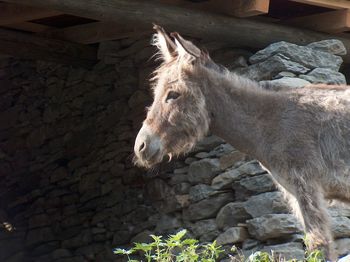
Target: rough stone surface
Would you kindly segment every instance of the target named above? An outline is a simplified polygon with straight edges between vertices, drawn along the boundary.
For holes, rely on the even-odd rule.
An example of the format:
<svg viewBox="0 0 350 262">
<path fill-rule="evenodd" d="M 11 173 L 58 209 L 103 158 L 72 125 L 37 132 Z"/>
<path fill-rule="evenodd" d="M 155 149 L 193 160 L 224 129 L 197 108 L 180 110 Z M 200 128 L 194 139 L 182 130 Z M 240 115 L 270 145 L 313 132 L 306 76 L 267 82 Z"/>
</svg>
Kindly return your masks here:
<svg viewBox="0 0 350 262">
<path fill-rule="evenodd" d="M 289 236 L 291 234 L 296 233 L 301 231 L 302 229 L 301 225 L 297 222 L 294 216 L 290 214 L 269 214 L 249 220 L 248 219 L 247 224 L 249 233 L 257 239 L 261 240 L 265 240 L 269 239 Z"/>
<path fill-rule="evenodd" d="M 220 164 L 218 159 L 204 159 L 199 161 L 191 163 L 189 167 L 188 176 L 189 181 L 194 184 L 195 183 L 203 183 L 210 184 L 212 179 L 219 173 L 220 169 Z"/>
<path fill-rule="evenodd" d="M 247 200 L 244 204 L 244 208 L 248 214 L 252 216 L 253 218 L 258 217 L 269 214 L 288 213 L 287 203 L 284 202 L 283 196 L 281 192 L 266 192 L 268 193 L 264 193 L 257 195 L 253 196 Z"/>
<path fill-rule="evenodd" d="M 278 53 L 273 55 L 266 60 L 258 63 L 255 63 L 247 68 L 242 69 L 236 72 L 242 75 L 251 79 L 258 81 L 271 79 L 273 76 L 282 71 L 286 71 L 291 72 L 297 74 L 304 74 L 310 71 L 310 68 L 303 65 L 301 63 L 292 61 L 289 57 L 280 53 Z M 254 63 L 258 59 L 253 59 Z"/>
<path fill-rule="evenodd" d="M 215 219 L 207 219 L 205 220 L 200 220 L 196 222 L 191 226 L 190 225 L 191 230 L 195 236 L 196 237 L 202 237 L 200 236 L 211 234 L 209 233 L 213 232 L 217 233 L 218 231 L 217 225 Z"/>
<path fill-rule="evenodd" d="M 216 193 L 217 191 L 214 190 L 211 186 L 203 184 L 199 184 L 194 186 L 189 189 L 189 197 L 192 203 L 193 202 L 197 202 L 206 198 Z"/>
<path fill-rule="evenodd" d="M 340 238 L 335 241 L 335 245 L 338 253 L 340 255 L 345 255 L 350 253 L 350 238 Z"/>
<path fill-rule="evenodd" d="M 183 213 L 183 218 L 187 220 L 192 220 L 190 221 L 196 220 L 215 217 L 220 208 L 227 203 L 233 200 L 233 195 L 230 193 L 226 193 L 222 194 L 219 194 L 215 196 L 210 197 L 201 201 L 190 205 Z"/>
<path fill-rule="evenodd" d="M 306 75 L 300 75 L 299 77 L 309 82 L 314 83 L 322 83 L 331 84 L 342 85 L 346 84 L 346 80 L 344 75 L 342 73 L 338 72 L 325 68 L 316 68 L 310 72 Z"/>
<path fill-rule="evenodd" d="M 248 198 L 253 194 L 254 194 L 273 191 L 277 190 L 273 182 L 269 176 L 270 175 L 264 174 L 259 174 L 261 175 L 257 175 L 249 177 L 242 178 L 242 179 L 233 183 L 232 187 L 234 190 L 236 199 L 243 200 Z"/>
<path fill-rule="evenodd" d="M 327 52 L 319 51 L 315 49 L 310 47 L 300 46 L 282 41 L 270 45 L 266 48 L 259 51 L 248 59 L 253 64 L 259 63 L 262 61 L 268 60 L 268 58 L 273 56 L 277 54 L 285 56 L 302 65 L 306 67 L 311 69 L 320 67 L 323 68 L 328 68 L 333 70 L 338 71 L 341 64 L 343 62 L 341 57 L 332 54 Z M 291 70 L 279 70 L 282 71 L 289 71 L 295 73 Z"/>
<path fill-rule="evenodd" d="M 348 53 L 347 52 L 346 48 L 342 42 L 336 39 L 329 39 L 327 40 L 323 40 L 316 42 L 311 43 L 306 46 L 316 50 L 317 50 L 330 53 L 336 55 L 345 55 Z"/>
<path fill-rule="evenodd" d="M 233 244 L 237 243 L 242 242 L 248 237 L 248 234 L 245 228 L 241 227 L 231 227 L 226 230 L 221 234 L 218 236 L 216 240 L 218 245 Z"/>
<path fill-rule="evenodd" d="M 346 217 L 333 217 L 331 223 L 332 227 L 332 231 L 336 239 L 337 238 L 341 238 L 346 237 L 350 235 L 350 218 Z"/>
<path fill-rule="evenodd" d="M 225 229 L 229 227 L 237 226 L 239 222 L 240 223 L 244 223 L 247 219 L 251 218 L 249 214 L 246 211 L 244 207 L 245 203 L 241 202 L 234 202 L 228 204 L 221 208 L 216 218 L 216 222 L 218 227 L 221 229 Z"/>
<path fill-rule="evenodd" d="M 220 174 L 213 179 L 212 182 L 212 188 L 217 189 L 224 189 L 231 188 L 233 182 L 237 180 L 238 180 L 241 175 L 241 173 L 240 171 L 236 169 L 231 169 L 233 170 L 229 170 L 224 173 Z"/>
</svg>

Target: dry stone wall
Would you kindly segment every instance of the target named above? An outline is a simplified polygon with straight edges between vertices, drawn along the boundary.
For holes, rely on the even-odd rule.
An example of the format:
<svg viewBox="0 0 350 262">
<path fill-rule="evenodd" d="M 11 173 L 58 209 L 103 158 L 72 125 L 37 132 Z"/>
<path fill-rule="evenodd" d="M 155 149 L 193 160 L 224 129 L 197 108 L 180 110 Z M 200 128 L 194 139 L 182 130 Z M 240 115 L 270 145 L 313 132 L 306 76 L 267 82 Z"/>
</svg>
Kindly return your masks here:
<svg viewBox="0 0 350 262">
<path fill-rule="evenodd" d="M 133 142 L 145 114 L 144 106 L 152 102 L 147 79 L 156 65 L 149 58 L 156 52 L 149 44 L 149 37 L 101 43 L 99 49 L 100 62 L 90 70 L 63 66 L 44 62 L 3 59 L 0 63 L 0 183 L 0 261 L 118 261 L 111 251 L 113 247 L 128 246 L 131 242 L 148 241 L 150 234 L 169 234 L 183 228 L 188 229 L 189 235 L 204 241 L 216 240 L 228 250 L 234 244 L 248 254 L 257 250 L 276 251 L 289 257 L 303 258 L 304 253 L 301 226 L 289 212 L 282 197 L 265 171 L 261 169 L 257 161 L 239 152 L 216 137 L 210 136 L 201 141 L 189 155 L 150 171 L 140 170 L 132 165 Z M 281 88 L 296 88 L 310 82 L 345 83 L 345 77 L 338 72 L 344 48 L 339 41 L 321 41 L 304 47 L 282 42 L 275 44 L 255 54 L 220 43 L 202 43 L 211 53 L 214 59 L 233 70 L 260 81 L 263 87 L 277 90 Z M 341 253 L 350 252 L 350 208 L 334 204 L 329 208 L 333 219 L 333 228 Z"/>
</svg>

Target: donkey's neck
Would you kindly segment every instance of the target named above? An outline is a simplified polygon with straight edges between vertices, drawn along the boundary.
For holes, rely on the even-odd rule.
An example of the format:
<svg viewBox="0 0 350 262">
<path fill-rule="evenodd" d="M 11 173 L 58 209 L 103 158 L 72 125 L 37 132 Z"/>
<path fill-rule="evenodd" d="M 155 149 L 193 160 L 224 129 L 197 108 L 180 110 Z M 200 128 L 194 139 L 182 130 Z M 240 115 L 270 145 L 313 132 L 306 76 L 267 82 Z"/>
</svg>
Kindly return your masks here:
<svg viewBox="0 0 350 262">
<path fill-rule="evenodd" d="M 203 80 L 203 92 L 206 98 L 207 107 L 211 118 L 211 124 L 210 128 L 212 133 L 222 138 L 237 149 L 258 158 L 262 155 L 261 148 L 264 148 L 264 144 L 268 143 L 266 136 L 266 129 L 272 127 L 278 123 L 274 122 L 278 119 L 277 112 L 280 112 L 282 102 L 281 97 L 278 93 L 262 90 L 257 83 L 229 72 L 214 72 L 208 69 Z"/>
</svg>

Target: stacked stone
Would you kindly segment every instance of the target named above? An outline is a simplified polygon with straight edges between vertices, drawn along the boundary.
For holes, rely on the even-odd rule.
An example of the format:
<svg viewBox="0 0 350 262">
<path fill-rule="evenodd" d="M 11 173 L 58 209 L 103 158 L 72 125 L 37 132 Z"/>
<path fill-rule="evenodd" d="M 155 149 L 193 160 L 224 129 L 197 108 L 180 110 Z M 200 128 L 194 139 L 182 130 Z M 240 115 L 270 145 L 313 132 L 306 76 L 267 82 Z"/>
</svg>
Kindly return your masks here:
<svg viewBox="0 0 350 262">
<path fill-rule="evenodd" d="M 277 42 L 258 52 L 249 58 L 250 66 L 237 72 L 259 82 L 264 86 L 277 90 L 283 88 L 296 88 L 304 86 L 311 83 L 314 84 L 322 83 L 329 84 L 346 84 L 345 76 L 342 73 L 338 72 L 343 61 L 341 55 L 346 55 L 346 49 L 341 41 L 337 40 L 323 40 L 319 42 L 312 43 L 306 46 L 299 46 L 291 43 L 283 42 Z"/>
<path fill-rule="evenodd" d="M 130 242 L 130 238 L 149 226 L 144 221 L 156 211 L 151 204 L 143 198 L 143 188 L 144 181 L 141 171 L 132 164 L 132 154 L 134 138 L 145 114 L 144 106 L 151 102 L 151 96 L 145 88 L 146 78 L 155 65 L 147 61 L 154 51 L 145 45 L 145 39 L 129 39 L 113 43 L 113 47 L 119 52 L 115 58 L 104 54 L 108 43 L 101 45 L 99 55 L 105 57 L 91 69 L 72 68 L 49 63 L 8 59 L 0 62 L 0 175 L 2 182 L 0 186 L 0 261 L 114 261 L 113 247 Z"/>
</svg>

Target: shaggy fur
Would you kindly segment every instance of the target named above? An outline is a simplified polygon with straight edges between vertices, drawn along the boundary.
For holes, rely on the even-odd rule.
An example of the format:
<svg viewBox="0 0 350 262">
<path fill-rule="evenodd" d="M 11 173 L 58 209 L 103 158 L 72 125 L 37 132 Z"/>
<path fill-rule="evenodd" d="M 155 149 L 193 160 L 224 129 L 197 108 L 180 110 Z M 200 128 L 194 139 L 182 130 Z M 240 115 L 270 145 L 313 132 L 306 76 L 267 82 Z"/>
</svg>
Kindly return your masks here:
<svg viewBox="0 0 350 262">
<path fill-rule="evenodd" d="M 169 50 L 164 46 L 165 40 L 164 32 L 158 31 L 156 38 L 164 40 L 160 49 L 164 62 L 155 73 L 154 84 L 154 101 L 148 112 L 143 131 L 139 133 L 135 147 L 136 160 L 139 165 L 150 166 L 162 160 L 165 154 L 178 154 L 186 152 L 209 131 L 225 140 L 237 149 L 258 159 L 287 198 L 290 205 L 304 226 L 307 236 L 307 247 L 311 250 L 317 248 L 324 249 L 328 258 L 334 261 L 337 257 L 333 245 L 333 239 L 329 223 L 329 216 L 326 210 L 325 199 L 336 199 L 350 203 L 350 88 L 345 86 L 310 85 L 300 89 L 284 90 L 280 92 L 264 90 L 255 82 L 237 75 L 217 65 L 202 51 L 198 57 L 198 48 L 176 34 L 175 41 L 178 50 Z M 150 146 L 152 141 L 157 139 L 158 142 Z"/>
</svg>

